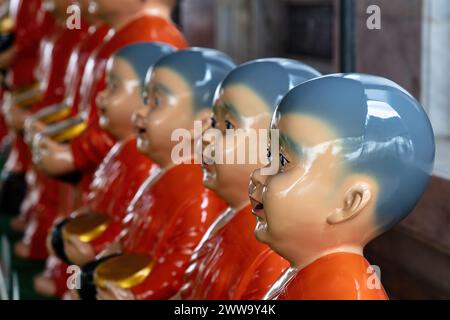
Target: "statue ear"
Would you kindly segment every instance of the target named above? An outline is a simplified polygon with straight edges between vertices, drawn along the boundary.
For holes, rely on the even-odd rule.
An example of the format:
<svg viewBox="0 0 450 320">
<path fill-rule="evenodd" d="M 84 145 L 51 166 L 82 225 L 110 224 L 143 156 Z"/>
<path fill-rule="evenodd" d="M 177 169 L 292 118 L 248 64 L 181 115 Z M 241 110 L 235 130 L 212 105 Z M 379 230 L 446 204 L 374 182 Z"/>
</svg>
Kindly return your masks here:
<svg viewBox="0 0 450 320">
<path fill-rule="evenodd" d="M 344 206 L 341 208 L 337 208 L 335 212 L 328 216 L 327 221 L 328 224 L 333 225 L 341 223 L 349 220 L 355 217 L 363 211 L 367 206 L 372 197 L 372 192 L 371 192 L 369 184 L 362 182 L 356 182 L 351 188 L 346 191 L 344 198 Z"/>
</svg>

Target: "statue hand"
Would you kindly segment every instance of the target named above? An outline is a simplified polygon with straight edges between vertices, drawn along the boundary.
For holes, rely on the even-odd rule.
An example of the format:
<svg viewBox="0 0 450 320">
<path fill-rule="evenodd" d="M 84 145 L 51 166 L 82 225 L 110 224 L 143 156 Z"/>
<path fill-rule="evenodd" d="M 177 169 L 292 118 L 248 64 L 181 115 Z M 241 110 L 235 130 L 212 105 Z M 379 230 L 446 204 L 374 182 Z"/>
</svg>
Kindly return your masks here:
<svg viewBox="0 0 450 320">
<path fill-rule="evenodd" d="M 64 242 L 64 250 L 69 260 L 79 266 L 83 266 L 88 263 L 95 259 L 95 252 L 91 244 L 84 242 L 82 242 L 79 238 L 75 236 L 71 236 L 66 240 Z"/>
<path fill-rule="evenodd" d="M 31 146 L 33 142 L 36 135 L 43 132 L 46 128 L 46 124 L 38 120 L 34 119 L 31 117 L 25 121 L 24 128 L 24 134 L 26 143 L 30 144 Z"/>
<path fill-rule="evenodd" d="M 0 54 L 0 69 L 9 69 L 13 62 L 16 56 L 17 51 L 15 47 L 16 46 L 12 46 Z"/>
<path fill-rule="evenodd" d="M 128 289 L 124 289 L 111 282 L 107 282 L 109 283 L 106 283 L 105 288 L 98 288 L 97 291 L 97 300 L 136 300 L 136 299 L 133 293 Z"/>
<path fill-rule="evenodd" d="M 25 120 L 31 115 L 30 112 L 14 104 L 11 93 L 6 93 L 3 99 L 2 109 L 5 120 L 9 128 L 17 132 L 21 132 L 24 128 Z"/>
<path fill-rule="evenodd" d="M 97 259 L 99 259 L 122 253 L 122 245 L 120 241 L 114 241 L 106 247 L 103 251 L 98 254 Z"/>
<path fill-rule="evenodd" d="M 48 174 L 56 176 L 66 174 L 75 170 L 74 165 L 74 159 L 71 150 L 70 145 L 59 144 L 46 137 L 38 135 L 33 143 L 33 161 L 36 165 L 39 168 Z"/>
</svg>

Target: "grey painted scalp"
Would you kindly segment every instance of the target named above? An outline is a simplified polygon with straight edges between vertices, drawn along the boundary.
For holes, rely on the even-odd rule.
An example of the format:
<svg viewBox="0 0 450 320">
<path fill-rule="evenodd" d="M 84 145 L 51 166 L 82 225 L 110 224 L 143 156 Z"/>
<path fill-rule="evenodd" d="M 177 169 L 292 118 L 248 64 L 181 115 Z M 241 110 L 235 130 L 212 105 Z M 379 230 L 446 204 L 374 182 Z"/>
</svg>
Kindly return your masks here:
<svg viewBox="0 0 450 320">
<path fill-rule="evenodd" d="M 360 74 L 335 74 L 308 81 L 292 90 L 281 102 L 276 113 L 282 116 L 291 113 L 297 113 L 314 116 L 331 126 L 338 134 L 337 138 L 343 147 L 341 153 L 345 160 L 345 165 L 351 172 L 368 174 L 378 182 L 380 189 L 377 205 L 377 216 L 381 228 L 388 228 L 402 219 L 413 209 L 424 192 L 433 169 L 435 150 L 434 134 L 429 120 L 421 105 L 405 90 L 390 80 L 375 76 Z"/>
<path fill-rule="evenodd" d="M 194 94 L 194 105 L 195 111 L 199 111 L 207 107 L 212 107 L 215 91 L 218 86 L 232 69 L 236 67 L 231 58 L 219 51 L 205 48 L 190 48 L 173 53 L 165 57 L 158 61 L 154 68 L 167 68 L 179 74 L 191 87 Z"/>
<path fill-rule="evenodd" d="M 163 57 L 177 50 L 175 48 L 167 44 L 155 42 L 144 42 L 127 46 L 122 48 L 117 51 L 114 57 L 122 59 L 128 62 L 133 68 L 136 74 L 139 78 L 141 85 L 141 89 L 144 90 L 146 80 L 146 76 L 149 69 L 151 69 L 154 64 Z"/>
<path fill-rule="evenodd" d="M 294 87 L 306 81 L 321 76 L 319 72 L 311 67 L 298 61 L 287 59 L 270 58 L 251 61 L 238 67 L 231 72 L 222 83 L 221 88 L 224 89 L 231 85 L 245 85 L 262 98 L 273 111 L 286 93 Z"/>
</svg>

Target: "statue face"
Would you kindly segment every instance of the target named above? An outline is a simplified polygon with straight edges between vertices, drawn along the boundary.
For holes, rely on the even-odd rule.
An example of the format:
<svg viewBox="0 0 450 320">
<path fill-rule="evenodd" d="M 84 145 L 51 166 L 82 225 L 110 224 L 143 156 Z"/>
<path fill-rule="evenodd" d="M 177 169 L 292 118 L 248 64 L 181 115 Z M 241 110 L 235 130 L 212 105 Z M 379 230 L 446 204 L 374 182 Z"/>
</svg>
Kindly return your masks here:
<svg viewBox="0 0 450 320">
<path fill-rule="evenodd" d="M 107 88 L 102 92 L 98 96 L 97 104 L 100 112 L 100 124 L 102 128 L 108 131 L 119 140 L 124 139 L 133 134 L 133 130 L 131 122 L 132 114 L 141 107 L 143 106 L 143 101 L 141 93 L 141 86 L 137 76 L 132 66 L 127 61 L 119 58 L 110 63 L 107 80 Z"/>
<path fill-rule="evenodd" d="M 173 132 L 178 129 L 182 129 L 193 130 L 195 117 L 192 90 L 191 86 L 176 72 L 168 68 L 156 68 L 153 72 L 148 87 L 148 106 L 142 108 L 136 113 L 134 122 L 138 137 L 137 142 L 138 149 L 159 164 L 169 161 L 173 147 L 178 143 L 172 142 L 171 137 Z"/>
<path fill-rule="evenodd" d="M 344 165 L 344 159 L 339 151 L 339 137 L 325 122 L 310 116 L 292 113 L 276 117 L 272 127 L 280 130 L 280 153 L 271 155 L 273 161 L 279 161 L 279 172 L 272 176 L 261 176 L 261 169 L 254 172 L 250 189 L 250 195 L 257 221 L 255 233 L 258 240 L 268 244 L 276 251 L 292 262 L 300 255 L 309 258 L 318 257 L 331 250 L 344 247 L 356 251 L 373 238 L 376 226 L 374 210 L 378 192 L 376 182 L 369 177 L 350 173 Z M 365 186 L 372 192 L 368 202 L 361 204 L 359 191 L 355 192 L 355 186 Z M 343 217 L 349 212 L 354 214 L 351 219 Z"/>
<path fill-rule="evenodd" d="M 260 130 L 269 128 L 271 114 L 270 107 L 253 91 L 246 86 L 242 85 L 231 85 L 222 90 L 217 100 L 213 109 L 212 127 L 221 131 L 222 141 L 225 141 L 226 130 L 234 129 L 234 133 L 232 136 L 235 142 L 230 145 L 226 143 L 218 143 L 213 139 L 209 139 L 204 136 L 203 144 L 216 154 L 219 153 L 223 155 L 223 159 L 235 158 L 238 153 L 238 150 L 242 150 L 245 157 L 245 164 L 235 162 L 234 164 L 226 164 L 224 160 L 222 164 L 214 163 L 210 165 L 204 163 L 203 167 L 204 175 L 204 182 L 205 186 L 213 190 L 223 198 L 232 207 L 240 206 L 248 204 L 248 189 L 251 173 L 256 169 L 264 165 L 260 162 L 259 152 L 266 153 L 267 147 L 267 142 L 260 139 Z M 246 137 L 254 133 L 258 138 L 258 144 L 251 146 Z M 256 161 L 250 161 L 250 156 L 255 156 Z M 220 152 L 217 148 L 221 148 Z"/>
</svg>

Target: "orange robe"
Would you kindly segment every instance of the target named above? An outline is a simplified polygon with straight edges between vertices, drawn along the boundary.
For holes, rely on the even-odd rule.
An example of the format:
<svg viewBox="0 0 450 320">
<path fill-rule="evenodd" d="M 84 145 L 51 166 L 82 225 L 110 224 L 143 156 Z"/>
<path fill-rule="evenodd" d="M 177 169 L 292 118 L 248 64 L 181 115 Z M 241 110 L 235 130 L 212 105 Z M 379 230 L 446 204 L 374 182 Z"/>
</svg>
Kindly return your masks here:
<svg viewBox="0 0 450 320">
<path fill-rule="evenodd" d="M 335 253 L 323 257 L 317 260 L 293 276 L 292 278 L 285 286 L 278 289 L 271 298 L 277 300 L 387 300 L 388 297 L 377 276 L 371 268 L 367 260 L 362 256 L 356 254 L 346 253 Z"/>
<path fill-rule="evenodd" d="M 254 235 L 255 219 L 251 212 L 251 206 L 247 206 L 233 216 L 229 214 L 220 218 L 215 222 L 228 221 L 225 225 L 215 230 L 202 242 L 193 255 L 191 261 L 182 290 L 182 298 L 188 300 L 260 300 L 275 282 L 289 266 L 288 262 L 275 253 L 265 245 L 257 241 Z"/>
</svg>

